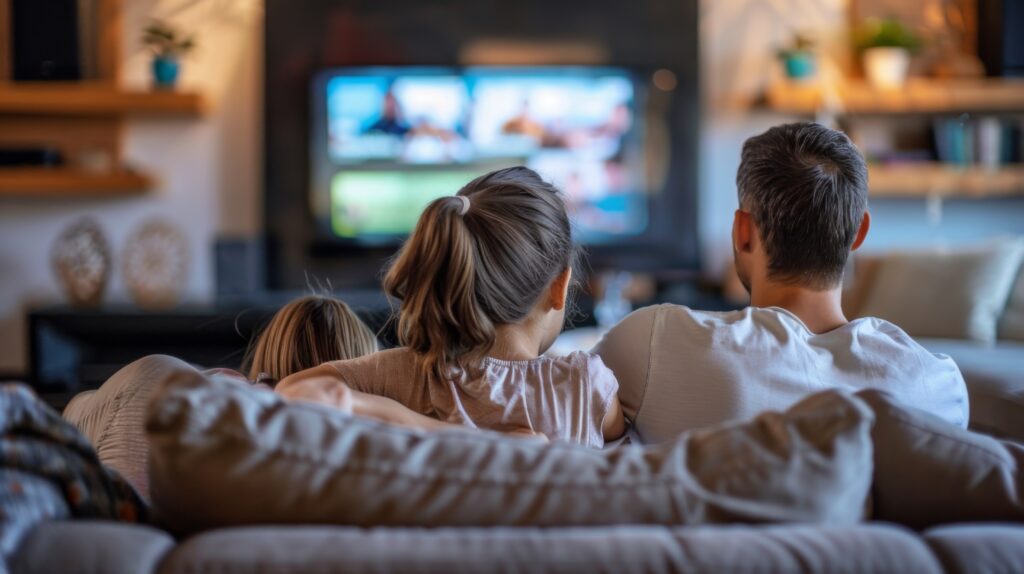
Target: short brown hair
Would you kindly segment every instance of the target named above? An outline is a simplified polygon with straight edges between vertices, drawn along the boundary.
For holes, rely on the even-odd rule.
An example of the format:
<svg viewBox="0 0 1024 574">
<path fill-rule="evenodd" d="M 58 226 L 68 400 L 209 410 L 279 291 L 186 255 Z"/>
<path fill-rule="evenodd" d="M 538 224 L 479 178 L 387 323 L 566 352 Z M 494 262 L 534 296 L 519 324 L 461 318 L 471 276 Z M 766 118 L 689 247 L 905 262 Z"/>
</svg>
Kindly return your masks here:
<svg viewBox="0 0 1024 574">
<path fill-rule="evenodd" d="M 468 210 L 463 213 L 465 203 L 458 197 L 442 197 L 430 203 L 422 214 L 415 229 L 394 260 L 384 280 L 385 292 L 401 301 L 398 326 L 399 341 L 417 353 L 424 376 L 447 380 L 453 376 L 452 368 L 464 369 L 467 365 L 482 359 L 495 343 L 495 325 L 516 323 L 526 317 L 551 281 L 567 268 L 575 267 L 577 252 L 572 241 L 570 223 L 563 200 L 557 189 L 527 167 L 513 167 L 486 174 L 468 183 L 456 194 L 469 200 Z"/>
<path fill-rule="evenodd" d="M 324 295 L 310 295 L 291 301 L 278 311 L 251 344 L 243 362 L 243 368 L 247 367 L 249 380 L 256 380 L 263 372 L 276 382 L 296 372 L 315 367 L 328 361 L 352 359 L 378 351 L 378 344 L 375 335 L 343 301 Z"/>
<path fill-rule="evenodd" d="M 867 208 L 868 173 L 864 158 L 846 135 L 815 123 L 794 123 L 777 126 L 745 142 L 737 175 L 737 184 L 740 207 L 750 212 L 759 230 L 768 258 L 768 274 L 773 279 L 814 289 L 828 289 L 840 284 L 847 260 Z"/>
</svg>

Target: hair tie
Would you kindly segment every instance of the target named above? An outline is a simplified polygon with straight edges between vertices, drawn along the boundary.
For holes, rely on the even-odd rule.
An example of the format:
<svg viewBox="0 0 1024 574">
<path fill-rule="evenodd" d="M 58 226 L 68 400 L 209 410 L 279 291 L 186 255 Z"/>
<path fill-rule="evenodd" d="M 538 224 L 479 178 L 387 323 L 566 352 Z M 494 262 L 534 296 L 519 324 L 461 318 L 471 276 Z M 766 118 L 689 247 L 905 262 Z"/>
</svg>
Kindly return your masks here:
<svg viewBox="0 0 1024 574">
<path fill-rule="evenodd" d="M 460 216 L 465 216 L 470 209 L 471 203 L 469 197 L 457 195 L 458 196 L 454 196 L 461 201 L 461 208 L 459 212 Z"/>
</svg>

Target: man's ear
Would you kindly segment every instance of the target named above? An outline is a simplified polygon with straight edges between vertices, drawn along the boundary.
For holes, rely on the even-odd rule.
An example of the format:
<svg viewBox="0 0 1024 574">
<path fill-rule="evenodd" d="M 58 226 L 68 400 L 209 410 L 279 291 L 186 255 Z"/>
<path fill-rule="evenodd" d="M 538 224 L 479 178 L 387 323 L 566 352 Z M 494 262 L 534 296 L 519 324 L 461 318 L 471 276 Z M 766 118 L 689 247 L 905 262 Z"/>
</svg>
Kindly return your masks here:
<svg viewBox="0 0 1024 574">
<path fill-rule="evenodd" d="M 859 228 L 854 242 L 851 248 L 851 251 L 856 251 L 863 243 L 867 235 L 870 228 L 871 219 L 869 211 L 865 211 Z"/>
<path fill-rule="evenodd" d="M 555 277 L 551 284 L 549 292 L 549 303 L 552 309 L 558 311 L 564 309 L 567 303 L 568 293 L 572 275 L 572 268 L 567 268 Z"/>
<path fill-rule="evenodd" d="M 753 237 L 754 231 L 752 217 L 750 213 L 737 208 L 734 214 L 733 237 L 733 245 L 735 250 L 739 252 L 751 252 L 753 249 Z"/>
</svg>

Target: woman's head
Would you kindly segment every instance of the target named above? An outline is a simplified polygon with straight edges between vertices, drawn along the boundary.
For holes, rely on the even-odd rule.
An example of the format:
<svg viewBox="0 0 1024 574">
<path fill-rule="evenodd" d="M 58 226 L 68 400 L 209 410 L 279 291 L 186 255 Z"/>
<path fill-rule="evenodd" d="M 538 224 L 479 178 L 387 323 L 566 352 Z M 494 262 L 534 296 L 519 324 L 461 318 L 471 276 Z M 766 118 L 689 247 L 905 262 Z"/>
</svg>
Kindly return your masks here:
<svg viewBox="0 0 1024 574">
<path fill-rule="evenodd" d="M 402 301 L 398 329 L 400 341 L 421 355 L 422 365 L 428 376 L 448 378 L 451 367 L 462 368 L 484 356 L 493 347 L 496 326 L 520 323 L 537 311 L 548 313 L 549 322 L 560 327 L 565 305 L 566 292 L 577 255 L 565 206 L 557 189 L 524 166 L 495 171 L 471 181 L 453 197 L 442 197 L 427 205 L 415 229 L 395 259 L 384 280 L 385 291 Z"/>
<path fill-rule="evenodd" d="M 279 310 L 250 346 L 245 363 L 248 367 L 248 377 L 253 381 L 263 372 L 276 381 L 289 375 L 330 361 L 356 358 L 377 351 L 377 340 L 373 333 L 344 302 L 327 296 L 309 295 L 292 301 Z"/>
</svg>

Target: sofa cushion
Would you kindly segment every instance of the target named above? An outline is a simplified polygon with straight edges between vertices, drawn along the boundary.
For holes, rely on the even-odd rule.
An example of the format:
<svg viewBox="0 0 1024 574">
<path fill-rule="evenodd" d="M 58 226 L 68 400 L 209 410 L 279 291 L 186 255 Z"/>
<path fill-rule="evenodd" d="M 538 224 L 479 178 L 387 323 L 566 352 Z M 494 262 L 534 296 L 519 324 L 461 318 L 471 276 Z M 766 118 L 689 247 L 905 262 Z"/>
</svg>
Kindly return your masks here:
<svg viewBox="0 0 1024 574">
<path fill-rule="evenodd" d="M 620 573 L 637 572 L 683 572 L 716 574 L 724 572 L 840 572 L 858 573 L 897 572 L 932 573 L 942 569 L 922 541 L 906 530 L 884 525 L 842 526 L 785 525 L 781 526 L 731 526 L 671 528 L 656 526 L 634 526 L 544 529 L 538 528 L 511 528 L 365 529 L 334 527 L 256 527 L 224 529 L 201 534 L 185 541 L 168 556 L 163 569 L 169 572 L 296 572 L 303 566 L 307 571 L 380 572 L 538 572 L 559 573 L 598 572 Z"/>
<path fill-rule="evenodd" d="M 882 258 L 865 303 L 860 310 L 861 316 L 876 316 L 893 322 L 915 337 L 959 338 L 988 342 L 996 340 L 998 321 L 1005 307 L 1024 254 L 1024 241 L 1010 240 L 974 248 L 943 251 L 894 252 Z"/>
<path fill-rule="evenodd" d="M 1024 445 L 999 440 L 950 425 L 929 413 L 901 405 L 884 391 L 868 390 L 856 394 L 874 410 L 876 419 L 872 432 L 875 456 L 872 495 L 874 518 L 921 529 L 943 524 L 976 521 L 1009 521 L 1024 522 Z"/>
<path fill-rule="evenodd" d="M 955 525 L 936 528 L 926 532 L 923 537 L 949 574 L 967 574 L 979 572 L 992 573 L 1017 573 L 1024 572 L 1024 527 L 1001 524 L 985 524 L 983 525 Z"/>
<path fill-rule="evenodd" d="M 968 388 L 970 409 L 970 427 L 975 430 L 1024 442 L 1024 343 L 1011 341 L 1001 341 L 993 345 L 961 340 L 921 339 L 920 343 L 931 351 L 949 355 L 959 366 Z"/>
<path fill-rule="evenodd" d="M 175 545 L 173 539 L 165 532 L 149 527 L 106 521 L 77 520 L 73 521 L 54 521 L 42 523 L 28 534 L 10 560 L 11 571 L 26 574 L 50 574 L 60 572 L 72 572 L 80 574 L 132 574 L 154 572 L 167 552 Z"/>
<path fill-rule="evenodd" d="M 169 527 L 181 532 L 233 525 L 279 523 L 423 526 L 529 525 L 538 526 L 621 524 L 625 523 L 688 524 L 740 521 L 815 521 L 846 524 L 860 519 L 870 480 L 872 455 L 869 439 L 872 415 L 860 400 L 834 390 L 806 398 L 783 414 L 766 413 L 749 422 L 689 433 L 663 445 L 596 451 L 575 445 L 509 438 L 490 432 L 460 429 L 426 434 L 362 419 L 319 405 L 288 402 L 275 394 L 225 380 L 215 381 L 197 372 L 166 381 L 154 396 L 146 425 L 151 444 L 151 493 L 155 509 Z"/>
</svg>

